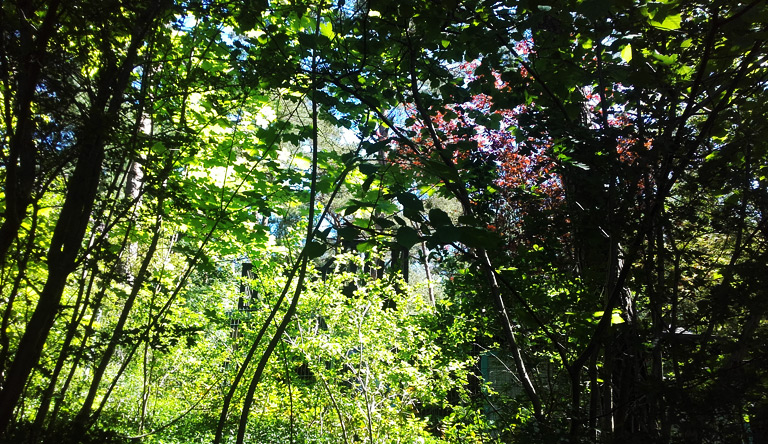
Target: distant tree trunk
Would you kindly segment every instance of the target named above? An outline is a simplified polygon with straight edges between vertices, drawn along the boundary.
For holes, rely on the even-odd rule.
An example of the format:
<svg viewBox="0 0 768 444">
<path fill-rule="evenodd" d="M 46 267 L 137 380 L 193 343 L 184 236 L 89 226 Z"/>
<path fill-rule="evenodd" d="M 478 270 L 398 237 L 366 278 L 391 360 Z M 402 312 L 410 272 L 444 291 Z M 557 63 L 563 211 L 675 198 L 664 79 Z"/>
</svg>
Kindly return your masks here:
<svg viewBox="0 0 768 444">
<path fill-rule="evenodd" d="M 133 159 L 129 164 L 126 176 L 125 191 L 125 198 L 132 200 L 137 208 L 140 204 L 141 194 L 141 181 L 143 177 L 143 171 L 139 162 Z M 132 285 L 134 278 L 131 267 L 138 256 L 138 242 L 131 242 L 128 246 L 126 253 L 120 264 L 121 271 L 128 283 Z"/>
</svg>

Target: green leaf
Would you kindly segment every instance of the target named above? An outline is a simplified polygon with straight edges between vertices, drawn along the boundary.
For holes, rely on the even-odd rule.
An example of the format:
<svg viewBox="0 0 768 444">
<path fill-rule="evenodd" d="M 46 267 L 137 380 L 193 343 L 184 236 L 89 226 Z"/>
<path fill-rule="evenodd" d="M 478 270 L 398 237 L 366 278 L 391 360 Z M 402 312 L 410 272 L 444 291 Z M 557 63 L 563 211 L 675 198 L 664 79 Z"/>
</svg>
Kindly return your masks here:
<svg viewBox="0 0 768 444">
<path fill-rule="evenodd" d="M 164 143 L 160 141 L 156 142 L 155 142 L 151 148 L 151 152 L 158 154 L 164 154 L 167 150 Z"/>
<path fill-rule="evenodd" d="M 318 242 L 313 241 L 306 245 L 304 249 L 306 254 L 309 259 L 313 259 L 322 256 L 325 252 L 327 247 L 323 244 Z"/>
<path fill-rule="evenodd" d="M 397 206 L 392 202 L 388 200 L 380 200 L 376 202 L 374 207 L 378 212 L 386 214 L 391 214 L 395 213 L 399 210 Z"/>
<path fill-rule="evenodd" d="M 411 248 L 414 245 L 420 241 L 420 237 L 417 231 L 411 227 L 405 226 L 401 226 L 397 231 L 395 238 L 396 242 L 402 246 L 407 248 Z"/>
<path fill-rule="evenodd" d="M 632 48 L 631 44 L 628 44 L 621 50 L 620 55 L 622 59 L 623 60 L 628 63 L 632 60 L 633 55 L 632 52 Z"/>
<path fill-rule="evenodd" d="M 326 23 L 321 23 L 319 26 L 320 34 L 326 37 L 330 40 L 334 38 L 336 34 L 333 30 L 332 23 L 328 22 Z"/>
<path fill-rule="evenodd" d="M 268 42 L 268 38 L 265 32 L 261 30 L 260 30 L 255 31 L 255 32 L 257 40 L 260 44 L 265 44 Z"/>
<path fill-rule="evenodd" d="M 452 222 L 450 218 L 446 212 L 438 208 L 434 208 L 429 211 L 429 219 L 433 227 L 442 226 L 452 226 Z"/>
<path fill-rule="evenodd" d="M 354 204 L 347 206 L 344 211 L 344 216 L 349 215 L 354 213 L 358 210 L 359 210 L 361 206 L 358 204 Z"/>
<path fill-rule="evenodd" d="M 430 244 L 440 245 L 449 244 L 460 241 L 460 231 L 454 227 L 444 226 L 436 228 L 434 235 L 430 237 Z"/>
<path fill-rule="evenodd" d="M 480 225 L 481 223 L 476 217 L 469 215 L 463 215 L 458 217 L 458 222 L 461 224 L 473 226 Z"/>
<path fill-rule="evenodd" d="M 614 310 L 611 314 L 611 325 L 620 324 L 625 322 L 620 313 L 619 310 Z M 595 319 L 600 318 L 604 315 L 604 311 L 597 311 L 592 314 Z"/>
<path fill-rule="evenodd" d="M 410 208 L 405 208 L 403 211 L 403 215 L 407 218 L 414 222 L 419 223 L 423 222 L 423 217 L 421 212 Z"/>
<path fill-rule="evenodd" d="M 338 237 L 344 239 L 356 239 L 361 231 L 352 226 L 347 225 L 347 226 L 342 227 L 337 230 Z"/>
<path fill-rule="evenodd" d="M 421 200 L 417 196 L 412 193 L 408 192 L 404 192 L 397 195 L 397 199 L 400 204 L 406 209 L 417 211 L 423 211 L 423 204 Z"/>
<path fill-rule="evenodd" d="M 472 248 L 493 249 L 500 247 L 502 243 L 501 238 L 496 234 L 486 229 L 474 227 L 458 227 L 460 241 L 465 245 Z"/>
<path fill-rule="evenodd" d="M 659 29 L 668 30 L 678 30 L 681 26 L 681 14 L 671 15 L 666 17 L 662 22 L 655 21 L 651 20 L 650 25 Z"/>
<path fill-rule="evenodd" d="M 381 217 L 374 217 L 373 219 L 374 221 L 380 228 L 385 229 L 392 227 L 396 224 L 392 221 L 388 219 Z"/>
<path fill-rule="evenodd" d="M 356 247 L 357 251 L 362 252 L 367 252 L 372 250 L 376 245 L 376 241 L 374 240 L 368 240 L 357 245 Z"/>
<path fill-rule="evenodd" d="M 658 60 L 662 63 L 666 65 L 670 65 L 674 64 L 677 60 L 677 54 L 669 55 L 665 55 L 655 51 L 651 53 L 648 54 L 650 55 L 654 58 Z"/>
<path fill-rule="evenodd" d="M 368 163 L 364 163 L 359 166 L 359 168 L 360 172 L 366 176 L 370 176 L 375 175 L 378 171 L 380 166 L 373 164 Z"/>
<path fill-rule="evenodd" d="M 372 155 L 381 151 L 387 147 L 390 142 L 386 140 L 382 140 L 384 141 L 379 141 L 372 144 L 368 142 L 363 142 L 363 148 L 368 155 Z"/>
<path fill-rule="evenodd" d="M 371 175 L 366 178 L 361 187 L 363 191 L 367 192 L 372 184 L 374 179 L 375 179 L 375 175 Z"/>
</svg>

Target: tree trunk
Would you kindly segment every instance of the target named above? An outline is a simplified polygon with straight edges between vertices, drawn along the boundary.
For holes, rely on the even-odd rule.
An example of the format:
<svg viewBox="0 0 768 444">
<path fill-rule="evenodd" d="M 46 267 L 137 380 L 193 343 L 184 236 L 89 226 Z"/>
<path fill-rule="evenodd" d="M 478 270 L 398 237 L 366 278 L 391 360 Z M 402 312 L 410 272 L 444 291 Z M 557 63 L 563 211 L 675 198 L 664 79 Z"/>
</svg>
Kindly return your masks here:
<svg viewBox="0 0 768 444">
<path fill-rule="evenodd" d="M 119 318 L 113 330 L 108 344 L 97 367 L 94 371 L 89 390 L 81 408 L 75 419 L 75 423 L 80 427 L 87 428 L 90 421 L 91 408 L 103 376 L 122 336 L 124 327 L 138 295 L 148 275 L 150 265 L 154 257 L 162 230 L 162 210 L 164 202 L 164 197 L 162 193 L 158 200 L 158 212 L 153 229 L 153 236 L 138 273 L 134 280 L 131 292 L 125 301 Z"/>
<path fill-rule="evenodd" d="M 44 345 L 59 309 L 60 301 L 69 275 L 75 268 L 75 263 L 86 229 L 98 186 L 104 154 L 103 132 L 106 122 L 92 122 L 91 128 L 84 132 L 86 136 L 75 170 L 70 180 L 66 198 L 54 231 L 47 257 L 49 274 L 37 304 L 18 346 L 16 355 L 10 367 L 5 385 L 0 393 L 0 430 L 4 431 L 11 421 L 13 413 L 28 377 L 41 356 Z"/>
<path fill-rule="evenodd" d="M 107 60 L 98 73 L 94 97 L 85 122 L 78 132 L 76 145 L 77 159 L 74 171 L 70 177 L 64 202 L 52 236 L 47 256 L 48 276 L 35 308 L 17 348 L 16 354 L 7 374 L 7 378 L 0 394 L 0 433 L 4 432 L 10 423 L 27 380 L 40 358 L 47 338 L 54 323 L 68 276 L 74 271 L 96 196 L 100 180 L 105 152 L 106 136 L 113 126 L 134 66 L 133 62 L 149 28 L 159 10 L 159 2 L 148 7 L 136 21 L 131 40 L 121 64 L 116 63 L 112 54 L 102 54 Z M 111 51 L 111 42 L 104 41 L 107 51 Z"/>
<path fill-rule="evenodd" d="M 58 379 L 64 366 L 66 360 L 69 356 L 71 344 L 77 332 L 81 320 L 87 310 L 88 300 L 95 278 L 95 266 L 88 270 L 83 272 L 80 278 L 80 283 L 77 300 L 74 305 L 72 315 L 66 330 L 66 334 L 47 387 L 40 396 L 40 402 L 34 422 L 33 433 L 40 433 L 42 429 Z"/>
<path fill-rule="evenodd" d="M 34 127 L 32 116 L 32 106 L 35 90 L 39 83 L 42 70 L 47 58 L 46 51 L 49 41 L 54 34 L 60 0 L 50 0 L 44 20 L 39 29 L 35 30 L 33 25 L 27 23 L 29 16 L 34 16 L 36 12 L 30 8 L 31 2 L 21 2 L 27 8 L 19 8 L 19 32 L 23 55 L 17 75 L 18 81 L 17 90 L 13 106 L 15 111 L 15 128 L 10 132 L 9 156 L 4 165 L 6 170 L 5 199 L 5 219 L 0 228 L 0 271 L 4 267 L 9 247 L 15 240 L 29 204 L 36 176 L 36 147 L 33 141 Z M 37 39 L 33 38 L 33 31 L 37 31 Z M 6 65 L 6 71 L 12 69 Z"/>
<path fill-rule="evenodd" d="M 517 342 L 514 327 L 511 321 L 503 299 L 503 295 L 500 289 L 494 272 L 494 268 L 485 250 L 478 251 L 478 256 L 493 298 L 496 304 L 497 313 L 515 363 L 518 377 L 523 384 L 523 388 L 532 404 L 534 416 L 540 422 L 544 422 L 543 409 L 540 397 L 537 393 L 524 361 L 521 350 Z"/>
<path fill-rule="evenodd" d="M 111 270 L 102 278 L 102 287 L 95 296 L 92 303 L 89 300 L 92 293 L 96 277 L 99 273 L 98 263 L 94 263 L 91 268 L 87 287 L 84 291 L 85 299 L 79 312 L 76 309 L 81 306 L 79 302 L 75 304 L 75 312 L 67 330 L 66 336 L 48 386 L 41 398 L 41 402 L 38 408 L 34 423 L 35 432 L 40 433 L 45 427 L 45 421 L 58 380 L 68 358 L 72 358 L 72 367 L 59 394 L 59 399 L 54 406 L 54 419 L 57 413 L 60 400 L 66 392 L 74 371 L 78 366 L 80 358 L 90 336 L 88 332 L 93 331 L 92 325 L 96 317 L 95 313 L 99 308 L 107 287 L 113 282 L 117 268 L 113 266 L 107 269 Z M 88 311 L 90 306 L 93 311 L 90 322 L 83 335 L 78 352 L 72 353 L 72 343 L 79 329 L 82 320 Z M 127 230 L 120 246 L 120 252 L 125 249 L 130 231 Z M 92 243 L 95 235 L 93 232 Z"/>
<path fill-rule="evenodd" d="M 5 301 L 5 308 L 3 312 L 3 317 L 0 323 L 0 388 L 4 385 L 4 370 L 9 359 L 10 349 L 10 339 L 8 335 L 8 330 L 13 314 L 13 309 L 14 303 L 22 283 L 26 275 L 26 265 L 29 260 L 34 247 L 35 234 L 37 230 L 37 225 L 38 219 L 37 214 L 33 214 L 31 220 L 31 227 L 23 253 L 17 263 L 17 269 L 7 301 Z M 0 267 L 0 272 L 2 272 L 2 267 Z"/>
</svg>

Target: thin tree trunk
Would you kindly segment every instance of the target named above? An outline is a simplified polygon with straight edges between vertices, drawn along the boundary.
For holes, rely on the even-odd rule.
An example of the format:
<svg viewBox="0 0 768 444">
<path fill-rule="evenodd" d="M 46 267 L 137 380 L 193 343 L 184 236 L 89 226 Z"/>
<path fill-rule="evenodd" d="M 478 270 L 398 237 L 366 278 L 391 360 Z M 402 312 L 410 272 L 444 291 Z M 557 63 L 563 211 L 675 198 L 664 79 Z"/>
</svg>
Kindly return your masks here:
<svg viewBox="0 0 768 444">
<path fill-rule="evenodd" d="M 543 422 L 544 417 L 541 400 L 536 391 L 535 386 L 531 378 L 523 359 L 521 350 L 517 342 L 514 327 L 509 317 L 504 300 L 495 275 L 494 270 L 487 253 L 485 250 L 479 250 L 478 256 L 493 298 L 496 304 L 497 313 L 515 363 L 518 377 L 523 384 L 523 388 L 532 404 L 534 416 L 539 422 Z"/>
<path fill-rule="evenodd" d="M 69 275 L 74 271 L 94 203 L 100 179 L 105 152 L 106 134 L 113 127 L 133 65 L 133 61 L 148 29 L 158 11 L 158 7 L 149 7 L 139 20 L 122 64 L 117 65 L 110 61 L 100 70 L 94 101 L 91 105 L 87 121 L 78 133 L 77 142 L 78 156 L 74 171 L 70 178 L 64 203 L 54 230 L 47 256 L 48 276 L 33 313 L 18 346 L 16 355 L 8 371 L 6 382 L 0 394 L 0 433 L 5 432 L 13 417 L 14 412 L 31 371 L 39 360 L 58 311 L 63 292 Z"/>
<path fill-rule="evenodd" d="M 148 276 L 150 265 L 154 257 L 162 230 L 162 210 L 165 198 L 162 191 L 157 204 L 158 211 L 153 229 L 153 236 L 144 257 L 138 273 L 134 280 L 131 292 L 125 300 L 120 316 L 110 338 L 109 342 L 93 375 L 89 389 L 82 406 L 75 419 L 77 427 L 88 427 L 92 406 L 105 371 L 110 362 L 119 342 L 123 335 L 123 331 L 136 299 Z"/>
<path fill-rule="evenodd" d="M 588 371 L 589 377 L 590 388 L 589 392 L 590 396 L 589 407 L 588 430 L 588 437 L 595 442 L 599 442 L 598 423 L 598 417 L 600 410 L 600 392 L 598 380 L 597 356 L 593 356 L 589 365 Z"/>
<path fill-rule="evenodd" d="M 142 365 L 143 372 L 142 373 L 143 380 L 139 422 L 138 429 L 138 434 L 142 433 L 147 414 L 148 403 L 150 396 L 151 389 L 150 385 L 152 369 L 149 360 L 154 358 L 150 354 L 150 349 L 151 337 L 147 337 L 144 345 Z M 154 291 L 148 306 L 148 314 L 147 319 L 152 319 L 152 312 L 155 302 L 156 291 Z"/>
<path fill-rule="evenodd" d="M 427 282 L 428 296 L 431 305 L 434 307 L 436 306 L 436 302 L 433 289 L 433 285 L 431 275 L 431 271 L 429 265 L 429 260 L 426 247 L 425 242 L 421 242 L 421 250 L 424 268 Z"/>
<path fill-rule="evenodd" d="M 68 357 L 72 341 L 77 333 L 80 322 L 87 311 L 88 299 L 94 283 L 96 267 L 90 270 L 87 268 L 84 269 L 80 278 L 80 283 L 77 300 L 74 305 L 72 315 L 66 330 L 66 334 L 62 345 L 54 368 L 47 386 L 40 397 L 40 404 L 33 425 L 33 433 L 40 433 L 54 393 L 61 372 Z"/>
<path fill-rule="evenodd" d="M 90 336 L 88 332 L 93 331 L 92 325 L 96 317 L 95 312 L 98 308 L 105 293 L 115 275 L 115 267 L 109 267 L 113 270 L 103 277 L 102 287 L 96 295 L 92 305 L 89 300 L 98 272 L 98 262 L 93 262 L 89 276 L 87 288 L 84 292 L 86 298 L 81 304 L 78 300 L 68 330 L 48 386 L 41 398 L 41 403 L 37 410 L 34 426 L 35 431 L 43 431 L 51 400 L 61 373 L 68 358 L 73 357 L 71 370 L 60 392 L 54 408 L 54 418 L 57 412 L 59 404 L 67 390 L 74 371 L 77 367 L 84 348 Z M 71 345 L 90 306 L 94 313 L 84 334 L 78 352 L 71 353 Z M 120 251 L 125 249 L 131 230 L 129 225 L 121 242 Z M 96 232 L 91 235 L 91 244 L 95 242 Z M 82 305 L 81 311 L 76 309 Z M 85 270 L 83 278 L 85 280 Z"/>
<path fill-rule="evenodd" d="M 79 346 L 77 351 L 73 354 L 74 358 L 72 362 L 67 376 L 59 392 L 60 396 L 55 398 L 54 406 L 50 416 L 52 420 L 58 417 L 59 412 L 63 402 L 64 396 L 67 392 L 77 369 L 81 362 L 86 349 L 88 346 L 88 342 L 95 331 L 93 325 L 98 317 L 98 312 L 100 311 L 102 302 L 107 290 L 116 277 L 117 271 L 117 267 L 113 265 L 110 269 L 110 271 L 102 280 L 101 287 L 93 300 L 91 307 L 91 316 L 88 324 L 84 329 L 84 335 Z M 51 425 L 50 421 L 46 429 L 47 434 L 50 431 Z M 126 237 L 123 242 L 122 250 L 125 247 Z"/>
<path fill-rule="evenodd" d="M 304 284 L 308 259 L 306 253 L 307 248 L 313 240 L 315 232 L 315 201 L 317 190 L 318 147 L 318 104 L 315 96 L 317 92 L 317 58 L 313 47 L 312 54 L 312 70 L 311 75 L 312 97 L 312 156 L 310 189 L 308 205 L 308 224 L 304 248 L 298 259 L 300 263 L 296 287 L 290 304 L 287 310 L 260 359 L 248 389 L 244 402 L 239 423 L 236 440 L 237 444 L 242 444 L 244 440 L 249 414 L 256 388 L 260 382 L 265 367 L 279 341 L 282 340 L 282 336 L 296 309 Z M 320 18 L 323 7 L 322 0 L 317 7 L 316 15 L 315 36 L 319 35 Z M 281 305 L 282 299 L 276 304 L 275 310 Z M 291 280 L 286 283 L 286 291 L 290 284 Z"/>
<path fill-rule="evenodd" d="M 0 430 L 4 431 L 10 422 L 15 408 L 29 375 L 39 359 L 58 310 L 63 291 L 68 277 L 75 267 L 75 263 L 85 232 L 99 181 L 104 153 L 103 131 L 105 125 L 97 125 L 93 122 L 95 128 L 89 128 L 84 134 L 91 134 L 82 145 L 82 150 L 73 175 L 69 182 L 69 187 L 63 207 L 53 235 L 47 257 L 49 273 L 47 281 L 40 295 L 37 305 L 21 339 L 13 362 L 10 367 L 5 385 L 0 393 Z"/>
<path fill-rule="evenodd" d="M 21 43 L 22 58 L 17 76 L 19 81 L 14 102 L 15 116 L 15 128 L 7 133 L 10 135 L 9 148 L 9 157 L 4 165 L 6 171 L 5 196 L 5 217 L 0 229 L 0 271 L 4 268 L 9 247 L 15 240 L 29 204 L 36 176 L 36 147 L 33 139 L 34 127 L 32 107 L 35 91 L 40 81 L 42 69 L 46 62 L 48 42 L 55 33 L 55 23 L 58 17 L 58 7 L 61 0 L 51 0 L 48 4 L 43 24 L 36 30 L 33 25 L 27 23 L 27 17 L 35 15 L 31 2 L 20 2 L 18 21 L 20 25 L 18 31 Z M 4 413 L 0 413 L 0 430 L 4 426 L 2 417 Z M 37 31 L 37 38 L 33 39 L 33 31 Z M 12 68 L 6 67 L 7 72 Z"/>
<path fill-rule="evenodd" d="M 571 387 L 570 423 L 569 436 L 569 442 L 572 444 L 577 444 L 580 442 L 581 430 L 581 425 L 583 421 L 581 417 L 581 394 L 582 392 L 580 384 L 581 381 L 580 376 L 580 368 L 573 367 L 568 370 L 569 376 L 569 380 Z"/>
<path fill-rule="evenodd" d="M 35 234 L 37 227 L 38 218 L 36 210 L 32 217 L 30 230 L 24 250 L 20 259 L 17 264 L 17 268 L 16 275 L 13 280 L 13 284 L 7 301 L 5 303 L 5 307 L 2 320 L 0 324 L 0 369 L 5 369 L 10 352 L 10 339 L 8 336 L 8 328 L 10 324 L 13 313 L 13 306 L 23 280 L 26 275 L 26 266 L 34 247 Z M 4 371 L 0 371 L 0 388 L 5 380 L 3 379 Z M 1 273 L 3 268 L 0 268 Z"/>
<path fill-rule="evenodd" d="M 152 369 L 149 361 L 154 359 L 150 356 L 150 337 L 144 344 L 142 367 L 142 376 L 143 378 L 142 391 L 140 403 L 140 413 L 138 425 L 138 434 L 143 433 L 144 424 L 146 420 L 150 395 L 151 397 L 151 388 L 150 384 Z"/>
</svg>

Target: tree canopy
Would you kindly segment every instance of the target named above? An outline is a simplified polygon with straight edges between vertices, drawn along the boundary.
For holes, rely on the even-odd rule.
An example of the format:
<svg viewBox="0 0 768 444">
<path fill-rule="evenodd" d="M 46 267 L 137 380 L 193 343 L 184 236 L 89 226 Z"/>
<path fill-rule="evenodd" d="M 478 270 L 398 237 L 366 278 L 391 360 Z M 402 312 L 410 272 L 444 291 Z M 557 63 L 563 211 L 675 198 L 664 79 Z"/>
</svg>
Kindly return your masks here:
<svg viewBox="0 0 768 444">
<path fill-rule="evenodd" d="M 768 442 L 768 294 L 768 189 L 767 4 L 762 1 L 627 0 L 509 1 L 100 0 L 10 0 L 0 5 L 0 215 L 0 442 L 136 442 L 599 442 Z"/>
</svg>

